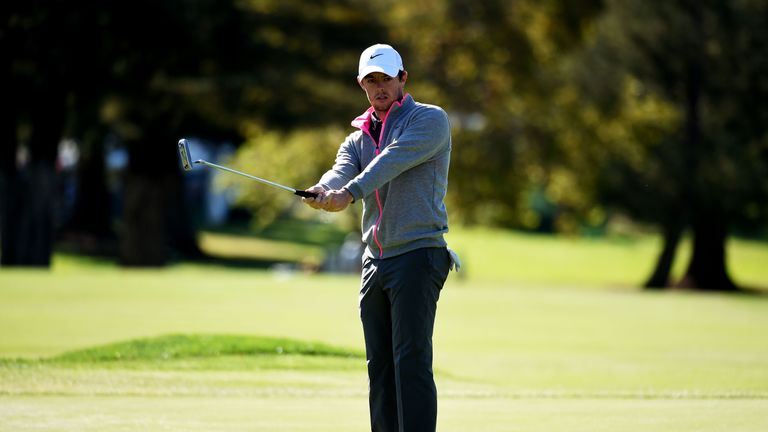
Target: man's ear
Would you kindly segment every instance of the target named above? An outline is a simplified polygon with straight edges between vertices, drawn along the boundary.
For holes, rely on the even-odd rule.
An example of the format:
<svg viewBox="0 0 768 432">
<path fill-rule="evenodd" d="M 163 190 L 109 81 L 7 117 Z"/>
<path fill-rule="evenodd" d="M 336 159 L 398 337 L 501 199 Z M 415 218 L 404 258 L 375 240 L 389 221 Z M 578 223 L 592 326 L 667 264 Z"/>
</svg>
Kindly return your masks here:
<svg viewBox="0 0 768 432">
<path fill-rule="evenodd" d="M 403 69 L 402 74 L 400 80 L 404 85 L 407 80 L 408 76 L 408 72 L 404 70 Z"/>
</svg>

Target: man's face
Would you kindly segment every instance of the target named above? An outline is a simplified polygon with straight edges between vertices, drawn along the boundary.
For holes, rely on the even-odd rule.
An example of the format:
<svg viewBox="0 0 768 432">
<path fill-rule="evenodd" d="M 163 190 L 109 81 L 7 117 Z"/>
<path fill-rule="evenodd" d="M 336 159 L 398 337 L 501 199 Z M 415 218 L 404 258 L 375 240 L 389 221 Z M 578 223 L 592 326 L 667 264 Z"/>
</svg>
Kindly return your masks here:
<svg viewBox="0 0 768 432">
<path fill-rule="evenodd" d="M 386 114 L 393 102 L 402 98 L 404 94 L 404 86 L 407 79 L 407 72 L 403 72 L 402 79 L 396 77 L 392 77 L 380 72 L 374 72 L 367 75 L 361 80 L 360 85 L 364 90 L 371 105 L 378 114 Z"/>
</svg>

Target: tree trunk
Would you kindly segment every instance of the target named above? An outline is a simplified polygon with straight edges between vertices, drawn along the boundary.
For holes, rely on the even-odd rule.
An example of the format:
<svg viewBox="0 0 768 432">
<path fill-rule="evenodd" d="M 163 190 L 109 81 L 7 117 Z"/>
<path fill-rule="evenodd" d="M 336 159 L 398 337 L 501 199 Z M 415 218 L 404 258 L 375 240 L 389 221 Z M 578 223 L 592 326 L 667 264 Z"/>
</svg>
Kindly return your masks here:
<svg viewBox="0 0 768 432">
<path fill-rule="evenodd" d="M 54 169 L 51 165 L 40 161 L 34 161 L 26 168 L 24 176 L 17 176 L 15 181 L 11 182 L 11 199 L 7 222 L 7 230 L 4 236 L 3 265 L 11 265 L 45 267 L 50 267 L 54 238 L 54 212 L 56 196 L 56 177 Z"/>
<path fill-rule="evenodd" d="M 663 228 L 663 248 L 658 258 L 656 266 L 652 274 L 643 286 L 647 289 L 661 289 L 670 286 L 670 275 L 672 266 L 674 262 L 675 254 L 683 231 L 681 223 L 668 223 Z"/>
<path fill-rule="evenodd" d="M 62 231 L 62 240 L 77 253 L 96 254 L 117 257 L 116 239 L 112 227 L 112 208 L 110 196 L 107 187 L 104 146 L 104 135 L 99 128 L 92 128 L 83 134 L 81 141 L 77 175 L 77 192 L 71 217 L 67 222 Z"/>
<path fill-rule="evenodd" d="M 54 239 L 54 211 L 56 199 L 56 177 L 53 165 L 40 161 L 33 161 L 22 172 L 5 179 L 3 186 L 2 254 L 0 264 L 4 266 L 35 266 L 46 267 L 50 266 Z"/>
<path fill-rule="evenodd" d="M 103 136 L 93 131 L 91 136 L 87 136 L 83 138 L 81 149 L 81 155 L 78 165 L 78 193 L 73 214 L 73 219 L 70 226 L 74 231 L 87 233 L 96 238 L 101 238 L 110 236 L 112 232 L 111 226 L 110 203 L 104 159 Z"/>
<path fill-rule="evenodd" d="M 166 196 L 161 178 L 131 174 L 127 174 L 125 181 L 123 228 L 120 244 L 121 252 L 121 264 L 125 266 L 146 267 L 165 266 L 169 258 L 169 247 L 165 221 L 166 217 Z"/>
<path fill-rule="evenodd" d="M 0 265 L 5 266 L 15 265 L 19 263 L 19 249 L 18 245 L 19 241 L 18 228 L 20 216 L 18 211 L 21 207 L 20 190 L 20 182 L 14 166 L 14 170 L 9 172 L 4 170 L 0 184 L 2 196 L 2 221 L 0 234 L 2 242 L 0 254 Z"/>
<path fill-rule="evenodd" d="M 142 126 L 142 134 L 128 145 L 130 159 L 125 184 L 126 188 L 124 203 L 124 231 L 121 237 L 121 260 L 124 265 L 135 266 L 161 266 L 166 264 L 173 253 L 173 257 L 197 259 L 203 257 L 196 238 L 186 206 L 175 138 L 168 136 L 167 125 L 171 122 L 160 115 L 147 119 L 142 111 L 135 121 Z"/>
<path fill-rule="evenodd" d="M 16 246 L 15 225 L 17 224 L 18 194 L 19 187 L 18 182 L 18 174 L 16 164 L 16 147 L 15 124 L 9 125 L 3 122 L 2 127 L 2 138 L 0 144 L 0 259 L 0 265 L 10 265 L 16 262 Z M 7 133 L 10 125 L 15 133 Z"/>
<path fill-rule="evenodd" d="M 191 214 L 185 193 L 183 180 L 178 170 L 172 170 L 167 182 L 167 188 L 166 209 L 167 215 L 166 222 L 169 234 L 169 239 L 172 250 L 182 258 L 187 259 L 200 259 L 205 258 L 204 252 L 200 249 L 194 227 L 193 227 Z"/>
<path fill-rule="evenodd" d="M 7 161 L 3 163 L 5 200 L 2 225 L 2 254 L 1 265 L 50 267 L 54 238 L 54 211 L 57 198 L 55 163 L 59 141 L 62 133 L 65 113 L 63 105 L 64 96 L 54 88 L 48 88 L 31 97 L 33 104 L 30 108 L 30 115 L 32 131 L 29 140 L 29 163 L 20 169 L 16 167 L 16 155 L 12 156 L 13 169 Z M 5 131 L 3 135 L 15 135 Z M 10 147 L 16 148 L 15 141 Z"/>
<path fill-rule="evenodd" d="M 685 277 L 675 285 L 679 287 L 706 290 L 732 291 L 737 289 L 727 273 L 725 257 L 725 243 L 727 235 L 727 224 L 717 203 L 707 196 L 712 192 L 705 190 L 696 183 L 701 165 L 699 161 L 699 154 L 708 150 L 701 135 L 700 101 L 705 72 L 703 67 L 704 43 L 702 5 L 698 2 L 692 2 L 691 7 L 691 15 L 694 25 L 693 30 L 697 36 L 697 43 L 694 54 L 688 65 L 687 77 L 685 85 L 685 131 L 686 135 L 685 150 L 686 168 L 689 174 L 684 177 L 684 203 L 688 210 L 693 231 L 693 252 Z"/>
<path fill-rule="evenodd" d="M 703 216 L 694 221 L 693 228 L 693 248 L 691 260 L 686 273 L 682 280 L 678 282 L 677 287 L 711 291 L 734 291 L 739 289 L 729 277 L 726 265 L 726 245 L 727 231 L 725 222 L 720 218 L 709 216 Z"/>
</svg>

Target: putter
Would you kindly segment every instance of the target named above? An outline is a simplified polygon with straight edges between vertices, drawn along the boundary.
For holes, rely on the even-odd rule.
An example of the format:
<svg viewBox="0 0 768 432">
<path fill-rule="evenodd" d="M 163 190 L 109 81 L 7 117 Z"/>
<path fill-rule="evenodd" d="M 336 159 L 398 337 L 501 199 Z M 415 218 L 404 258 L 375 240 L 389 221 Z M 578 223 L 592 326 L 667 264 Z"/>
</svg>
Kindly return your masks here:
<svg viewBox="0 0 768 432">
<path fill-rule="evenodd" d="M 178 143 L 178 148 L 182 164 L 185 171 L 189 171 L 193 169 L 193 164 L 199 164 L 204 165 L 246 177 L 253 180 L 281 189 L 291 192 L 296 195 L 309 198 L 313 198 L 318 196 L 318 194 L 313 192 L 308 192 L 303 190 L 299 190 L 286 186 L 261 178 L 248 174 L 220 165 L 215 164 L 201 159 L 195 160 L 193 163 L 190 152 L 188 141 L 185 139 L 180 139 Z"/>
</svg>

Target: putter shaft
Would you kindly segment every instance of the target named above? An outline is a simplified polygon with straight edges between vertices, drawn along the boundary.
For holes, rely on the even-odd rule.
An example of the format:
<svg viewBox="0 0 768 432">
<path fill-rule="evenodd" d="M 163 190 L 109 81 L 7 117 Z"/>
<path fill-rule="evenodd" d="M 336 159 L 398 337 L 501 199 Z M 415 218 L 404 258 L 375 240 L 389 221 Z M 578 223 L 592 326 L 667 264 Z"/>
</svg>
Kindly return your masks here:
<svg viewBox="0 0 768 432">
<path fill-rule="evenodd" d="M 196 164 L 201 164 L 236 174 L 270 185 L 278 188 L 292 192 L 296 192 L 296 189 L 283 185 L 261 178 L 248 174 L 238 171 L 224 166 L 218 165 L 201 159 L 193 161 Z"/>
<path fill-rule="evenodd" d="M 258 177 L 245 173 L 224 166 L 218 165 L 201 159 L 193 161 L 196 164 L 201 164 L 243 176 L 277 188 L 292 192 L 296 195 L 307 197 L 316 197 L 317 194 L 296 189 Z"/>
<path fill-rule="evenodd" d="M 189 142 L 185 139 L 180 139 L 178 143 L 178 148 L 183 167 L 186 172 L 192 169 L 192 164 L 200 164 L 246 177 L 253 180 L 284 190 L 291 192 L 296 195 L 309 198 L 313 198 L 318 196 L 318 193 L 308 192 L 303 190 L 299 190 L 286 186 L 261 178 L 248 174 L 223 166 L 219 165 L 200 159 L 196 160 L 192 163 L 189 147 Z"/>
</svg>

